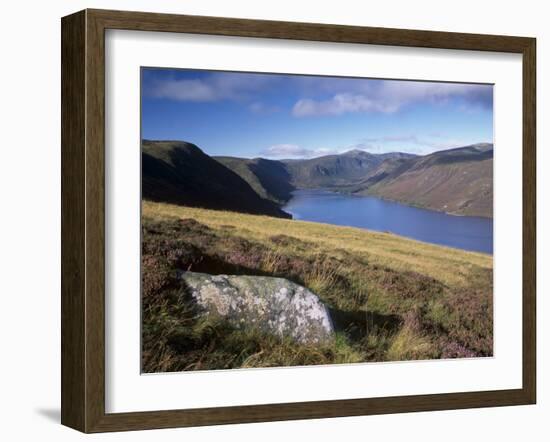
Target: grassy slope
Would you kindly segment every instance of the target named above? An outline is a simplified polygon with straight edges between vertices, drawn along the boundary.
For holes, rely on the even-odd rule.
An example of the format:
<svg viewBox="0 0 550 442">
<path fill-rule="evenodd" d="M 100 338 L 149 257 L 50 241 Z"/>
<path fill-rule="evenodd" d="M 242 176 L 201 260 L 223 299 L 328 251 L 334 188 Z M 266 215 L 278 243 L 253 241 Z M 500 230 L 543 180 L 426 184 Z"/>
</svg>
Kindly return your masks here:
<svg viewBox="0 0 550 442">
<path fill-rule="evenodd" d="M 365 189 L 357 193 L 374 195 L 403 203 L 445 212 L 462 215 L 493 217 L 493 154 L 492 145 L 482 144 L 438 152 L 425 156 L 397 162 L 385 163 L 364 182 Z M 376 173 L 381 179 L 377 180 Z"/>
<path fill-rule="evenodd" d="M 416 206 L 462 215 L 492 217 L 493 207 L 492 181 L 493 177 L 493 160 L 487 160 L 469 163 L 437 165 L 422 171 L 413 171 L 405 173 L 392 182 L 375 185 L 364 194 L 371 194 L 397 201 L 403 201 Z"/>
<path fill-rule="evenodd" d="M 236 235 L 251 236 L 262 241 L 267 241 L 273 235 L 283 234 L 315 243 L 319 249 L 337 250 L 344 249 L 348 252 L 367 255 L 372 263 L 383 265 L 398 271 L 415 271 L 438 279 L 447 284 L 461 284 L 466 282 L 473 266 L 492 270 L 492 256 L 485 254 L 444 247 L 407 239 L 390 233 L 382 233 L 356 228 L 293 220 L 288 220 L 230 212 L 205 210 L 145 201 L 143 205 L 143 216 L 150 218 L 180 217 L 192 218 L 213 228 L 231 225 Z"/>
<path fill-rule="evenodd" d="M 143 206 L 144 366 L 146 371 L 165 371 L 259 366 L 294 365 L 492 355 L 492 256 L 441 247 L 410 240 L 391 234 L 371 232 L 359 229 L 228 212 L 190 208 L 144 201 Z M 176 269 L 190 269 L 214 273 L 240 273 L 282 276 L 302 284 L 316 292 L 331 309 L 338 333 L 335 343 L 323 348 L 305 347 L 264 335 L 254 330 L 242 331 L 232 329 L 222 322 L 205 322 L 196 318 L 178 295 L 177 280 L 172 278 Z"/>
</svg>

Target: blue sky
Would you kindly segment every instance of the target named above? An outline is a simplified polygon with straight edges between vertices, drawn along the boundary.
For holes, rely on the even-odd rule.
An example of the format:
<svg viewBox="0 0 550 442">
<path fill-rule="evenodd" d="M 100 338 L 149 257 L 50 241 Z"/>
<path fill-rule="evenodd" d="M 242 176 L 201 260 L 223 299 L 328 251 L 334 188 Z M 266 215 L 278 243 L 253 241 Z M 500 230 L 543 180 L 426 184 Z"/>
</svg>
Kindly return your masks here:
<svg viewBox="0 0 550 442">
<path fill-rule="evenodd" d="M 194 143 L 209 155 L 227 155 L 244 157 L 287 158 L 306 158 L 358 149 L 376 153 L 396 151 L 424 154 L 439 150 L 481 142 L 493 142 L 493 87 L 489 85 L 309 76 L 147 68 L 142 68 L 142 138 L 157 140 L 182 140 Z"/>
</svg>

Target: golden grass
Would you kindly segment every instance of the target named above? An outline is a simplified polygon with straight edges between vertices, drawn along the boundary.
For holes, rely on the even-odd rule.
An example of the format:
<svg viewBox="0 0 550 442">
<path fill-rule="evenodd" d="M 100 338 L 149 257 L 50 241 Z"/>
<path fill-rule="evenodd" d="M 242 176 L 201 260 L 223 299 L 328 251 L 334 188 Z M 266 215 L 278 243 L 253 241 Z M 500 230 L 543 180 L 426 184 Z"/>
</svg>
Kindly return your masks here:
<svg viewBox="0 0 550 442">
<path fill-rule="evenodd" d="M 378 264 L 397 271 L 414 271 L 434 278 L 445 284 L 459 286 L 467 284 L 469 276 L 475 267 L 492 269 L 493 259 L 491 255 L 443 247 L 412 240 L 389 233 L 383 233 L 354 228 L 319 223 L 244 214 L 240 213 L 185 207 L 144 201 L 142 205 L 142 216 L 153 219 L 176 218 L 192 218 L 213 228 L 232 227 L 234 232 L 244 237 L 251 236 L 260 241 L 267 241 L 274 235 L 286 235 L 317 244 L 318 249 L 329 250 L 337 257 L 344 250 L 364 257 L 372 264 Z"/>
<path fill-rule="evenodd" d="M 434 357 L 430 355 L 433 352 L 431 343 L 428 337 L 414 331 L 407 327 L 403 327 L 394 338 L 387 352 L 387 360 L 392 361 L 400 361 L 420 359 L 431 359 Z"/>
</svg>

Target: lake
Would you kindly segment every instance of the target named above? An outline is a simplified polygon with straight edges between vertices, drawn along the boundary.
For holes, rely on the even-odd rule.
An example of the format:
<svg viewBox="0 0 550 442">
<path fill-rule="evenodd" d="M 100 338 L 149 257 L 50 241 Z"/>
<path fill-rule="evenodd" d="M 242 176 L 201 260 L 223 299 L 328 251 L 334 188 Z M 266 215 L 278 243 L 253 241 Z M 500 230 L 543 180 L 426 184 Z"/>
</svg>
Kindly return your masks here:
<svg viewBox="0 0 550 442">
<path fill-rule="evenodd" d="M 450 215 L 446 213 L 412 207 L 370 196 L 354 196 L 322 190 L 300 190 L 293 192 L 293 197 L 282 209 L 293 215 L 293 219 L 356 227 L 385 232 L 389 232 L 422 241 L 467 250 L 493 254 L 493 220 L 488 218 Z"/>
</svg>

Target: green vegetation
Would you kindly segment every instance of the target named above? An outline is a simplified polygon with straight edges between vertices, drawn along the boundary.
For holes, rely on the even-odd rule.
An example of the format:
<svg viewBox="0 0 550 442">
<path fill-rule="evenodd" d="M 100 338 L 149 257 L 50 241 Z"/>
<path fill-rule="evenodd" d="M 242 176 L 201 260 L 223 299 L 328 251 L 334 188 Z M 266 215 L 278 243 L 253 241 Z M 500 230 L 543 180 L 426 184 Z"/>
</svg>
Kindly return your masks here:
<svg viewBox="0 0 550 442">
<path fill-rule="evenodd" d="M 198 209 L 144 201 L 142 218 L 143 338 L 142 366 L 145 372 L 218 369 L 226 368 L 280 366 L 463 357 L 492 355 L 492 256 L 442 247 L 402 238 L 392 234 L 371 232 L 359 229 L 216 210 Z M 329 308 L 337 333 L 333 342 L 322 346 L 302 345 L 254 330 L 237 330 L 220 318 L 199 316 L 191 299 L 182 298 L 182 290 L 177 274 L 183 270 L 220 274 L 272 275 L 286 278 L 313 290 Z"/>
</svg>

